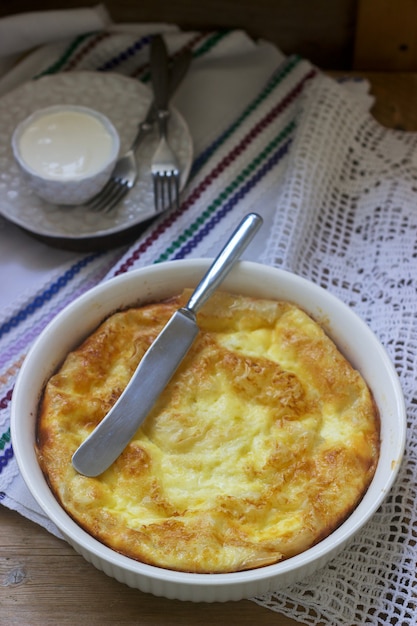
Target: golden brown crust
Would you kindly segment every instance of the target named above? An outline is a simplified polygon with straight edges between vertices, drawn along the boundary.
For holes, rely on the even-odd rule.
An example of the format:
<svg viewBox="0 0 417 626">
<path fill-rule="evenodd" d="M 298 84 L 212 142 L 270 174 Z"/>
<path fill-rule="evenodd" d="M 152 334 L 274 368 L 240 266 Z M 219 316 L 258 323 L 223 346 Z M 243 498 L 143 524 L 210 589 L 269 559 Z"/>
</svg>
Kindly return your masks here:
<svg viewBox="0 0 417 626">
<path fill-rule="evenodd" d="M 216 573 L 242 570 L 272 564 L 307 549 L 335 529 L 357 505 L 374 474 L 379 452 L 379 416 L 366 384 L 335 347 L 319 326 L 298 308 L 288 303 L 254 299 L 217 292 L 197 316 L 201 331 L 189 353 L 136 436 L 115 463 L 97 479 L 77 475 L 71 464 L 72 453 L 103 417 L 126 386 L 142 355 L 174 311 L 188 300 L 189 291 L 169 301 L 117 313 L 104 322 L 81 346 L 74 350 L 46 386 L 38 421 L 38 453 L 41 466 L 57 498 L 70 515 L 93 536 L 121 553 L 150 564 L 183 571 Z"/>
</svg>

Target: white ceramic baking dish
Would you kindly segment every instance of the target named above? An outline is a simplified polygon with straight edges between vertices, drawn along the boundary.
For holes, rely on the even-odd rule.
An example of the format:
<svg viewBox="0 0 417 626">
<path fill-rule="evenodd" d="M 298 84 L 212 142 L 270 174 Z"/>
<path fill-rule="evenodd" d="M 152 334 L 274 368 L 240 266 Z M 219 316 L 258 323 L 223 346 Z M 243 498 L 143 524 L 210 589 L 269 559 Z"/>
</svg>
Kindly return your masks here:
<svg viewBox="0 0 417 626">
<path fill-rule="evenodd" d="M 38 338 L 24 361 L 13 394 L 11 428 L 13 445 L 22 476 L 35 499 L 73 547 L 95 566 L 117 580 L 146 592 L 174 599 L 208 602 L 238 600 L 255 596 L 284 587 L 305 577 L 324 565 L 341 551 L 376 511 L 389 491 L 398 471 L 405 445 L 406 419 L 403 395 L 396 372 L 386 352 L 372 331 L 351 309 L 325 290 L 302 278 L 282 270 L 244 261 L 238 263 L 223 283 L 222 289 L 253 296 L 287 300 L 297 303 L 320 323 L 355 367 L 361 372 L 371 389 L 380 412 L 381 424 L 381 453 L 374 478 L 363 499 L 347 520 L 329 536 L 300 555 L 268 567 L 235 573 L 211 574 L 181 573 L 140 563 L 119 554 L 94 539 L 77 525 L 63 510 L 51 492 L 38 464 L 35 452 L 35 425 L 39 400 L 45 383 L 67 354 L 107 316 L 115 310 L 132 305 L 159 300 L 179 292 L 185 287 L 194 287 L 210 265 L 210 260 L 200 259 L 157 264 L 122 275 L 101 284 L 72 303 L 54 319 Z"/>
</svg>

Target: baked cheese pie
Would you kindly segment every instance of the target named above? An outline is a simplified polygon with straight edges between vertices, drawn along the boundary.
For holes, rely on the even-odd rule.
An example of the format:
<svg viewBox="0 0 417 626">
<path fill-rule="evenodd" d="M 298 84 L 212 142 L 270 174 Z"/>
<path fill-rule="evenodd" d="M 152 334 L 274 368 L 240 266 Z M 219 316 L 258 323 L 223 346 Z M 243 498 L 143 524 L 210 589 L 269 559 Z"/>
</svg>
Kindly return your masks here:
<svg viewBox="0 0 417 626">
<path fill-rule="evenodd" d="M 40 464 L 57 499 L 72 518 L 91 535 L 113 549 L 138 561 L 173 570 L 201 573 L 225 573 L 267 566 L 302 552 L 330 534 L 357 507 L 373 476 L 379 456 L 379 416 L 371 392 L 359 372 L 354 369 L 317 322 L 294 304 L 217 292 L 197 315 L 200 332 L 192 348 L 129 445 L 111 467 L 95 479 L 77 474 L 71 463 L 73 453 L 111 408 L 129 381 L 143 355 L 175 310 L 187 303 L 191 290 L 168 300 L 114 313 L 74 350 L 47 383 L 40 404 L 37 429 L 37 450 Z"/>
</svg>

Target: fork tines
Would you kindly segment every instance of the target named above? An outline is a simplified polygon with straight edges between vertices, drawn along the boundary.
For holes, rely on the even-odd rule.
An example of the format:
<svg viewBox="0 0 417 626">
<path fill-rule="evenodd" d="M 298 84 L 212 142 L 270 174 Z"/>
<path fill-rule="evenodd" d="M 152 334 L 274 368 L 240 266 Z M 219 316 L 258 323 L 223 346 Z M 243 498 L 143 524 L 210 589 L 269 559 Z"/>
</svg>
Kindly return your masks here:
<svg viewBox="0 0 417 626">
<path fill-rule="evenodd" d="M 108 212 L 125 197 L 131 187 L 123 180 L 118 180 L 112 179 L 100 193 L 87 203 L 87 207 L 91 210 L 97 212 Z"/>
<path fill-rule="evenodd" d="M 179 195 L 180 191 L 179 186 L 179 170 L 175 169 L 169 171 L 159 172 L 152 172 L 154 191 L 155 209 L 157 213 L 161 212 L 167 209 L 172 205 L 179 206 Z"/>
</svg>

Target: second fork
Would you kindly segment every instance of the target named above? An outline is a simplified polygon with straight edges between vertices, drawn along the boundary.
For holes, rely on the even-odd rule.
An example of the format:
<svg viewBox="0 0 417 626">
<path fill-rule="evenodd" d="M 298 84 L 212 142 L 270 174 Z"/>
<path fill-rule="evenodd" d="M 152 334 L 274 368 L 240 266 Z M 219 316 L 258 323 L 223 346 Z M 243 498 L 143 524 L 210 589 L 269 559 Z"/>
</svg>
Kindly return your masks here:
<svg viewBox="0 0 417 626">
<path fill-rule="evenodd" d="M 161 137 L 156 151 L 152 160 L 151 169 L 153 180 L 155 206 L 155 210 L 159 212 L 175 204 L 178 208 L 179 203 L 180 185 L 180 172 L 177 160 L 167 140 L 167 123 L 169 116 L 169 112 L 164 110 L 158 111 L 158 124 Z"/>
<path fill-rule="evenodd" d="M 96 196 L 86 204 L 87 208 L 94 211 L 108 213 L 123 199 L 136 183 L 137 176 L 136 151 L 143 138 L 148 135 L 152 129 L 155 122 L 159 122 L 159 115 L 157 111 L 157 103 L 154 97 L 145 119 L 139 126 L 137 134 L 128 152 L 121 156 L 117 162 L 111 178 L 103 190 Z M 172 96 L 188 71 L 192 56 L 190 51 L 186 49 L 179 54 L 174 60 L 168 76 L 168 97 Z M 178 199 L 179 191 L 179 173 L 175 183 L 178 186 L 173 197 Z M 158 212 L 162 210 L 166 205 L 159 203 L 160 208 Z M 154 67 L 154 71 L 160 71 L 160 65 L 159 68 Z"/>
</svg>

